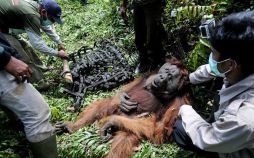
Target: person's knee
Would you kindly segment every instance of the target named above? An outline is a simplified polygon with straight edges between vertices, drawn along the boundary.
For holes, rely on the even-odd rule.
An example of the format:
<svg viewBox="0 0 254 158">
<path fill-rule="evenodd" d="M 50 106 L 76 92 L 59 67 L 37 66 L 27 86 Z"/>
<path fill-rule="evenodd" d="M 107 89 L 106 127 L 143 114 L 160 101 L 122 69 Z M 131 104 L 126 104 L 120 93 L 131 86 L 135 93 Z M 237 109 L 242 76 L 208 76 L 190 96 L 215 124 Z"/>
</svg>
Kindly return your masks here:
<svg viewBox="0 0 254 158">
<path fill-rule="evenodd" d="M 175 123 L 173 133 L 172 133 L 174 140 L 179 146 L 183 147 L 185 143 L 184 138 L 185 136 L 186 138 L 185 131 L 183 131 L 182 122 L 181 120 L 177 120 Z"/>
<path fill-rule="evenodd" d="M 190 138 L 187 134 L 182 124 L 182 120 L 178 119 L 175 124 L 174 127 L 173 134 L 173 138 L 177 144 L 181 147 L 185 149 L 189 149 L 189 150 L 194 146 Z"/>
<path fill-rule="evenodd" d="M 23 121 L 27 138 L 30 142 L 38 142 L 47 138 L 52 135 L 53 131 L 53 128 L 49 121 L 50 121 L 51 113 L 51 111 L 47 103 L 42 99 L 41 100 L 41 101 L 36 102 L 38 103 L 37 106 L 33 106 L 29 112 L 26 117 L 23 117 Z"/>
<path fill-rule="evenodd" d="M 173 134 L 173 138 L 177 145 L 181 147 L 186 150 L 188 150 L 199 153 L 204 153 L 206 152 L 200 149 L 196 146 L 193 143 L 191 139 L 186 132 L 182 124 L 182 120 L 178 119 L 175 124 L 174 127 Z"/>
<path fill-rule="evenodd" d="M 44 104 L 41 108 L 38 114 L 39 119 L 41 120 L 46 119 L 50 119 L 51 114 L 51 110 L 47 103 L 43 102 L 45 103 L 41 103 Z"/>
<path fill-rule="evenodd" d="M 25 127 L 25 131 L 27 139 L 31 142 L 39 142 L 49 137 L 53 134 L 53 128 L 49 121 L 49 120 L 48 116 L 44 116 L 46 117 L 41 117 L 33 120 L 33 123 L 29 124 L 26 126 Z"/>
</svg>

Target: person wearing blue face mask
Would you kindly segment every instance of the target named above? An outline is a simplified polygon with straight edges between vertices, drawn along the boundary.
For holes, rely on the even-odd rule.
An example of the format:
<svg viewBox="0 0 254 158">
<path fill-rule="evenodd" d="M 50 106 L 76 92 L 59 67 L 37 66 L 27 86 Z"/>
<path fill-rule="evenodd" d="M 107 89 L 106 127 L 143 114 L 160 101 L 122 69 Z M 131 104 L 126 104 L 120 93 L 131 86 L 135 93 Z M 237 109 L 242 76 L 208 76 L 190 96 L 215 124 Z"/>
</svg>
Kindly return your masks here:
<svg viewBox="0 0 254 158">
<path fill-rule="evenodd" d="M 217 61 L 213 59 L 213 53 L 211 53 L 209 57 L 209 65 L 211 69 L 211 71 L 215 76 L 220 77 L 225 77 L 225 73 L 226 74 L 232 70 L 230 67 L 228 70 L 227 70 L 223 72 L 220 72 L 218 66 L 219 65 L 220 65 L 229 61 L 230 61 L 230 59 L 226 59 L 222 61 L 217 62 Z"/>
<path fill-rule="evenodd" d="M 45 0 L 38 2 L 31 0 L 2 0 L 0 3 L 0 30 L 8 41 L 13 47 L 19 51 L 21 58 L 21 60 L 28 64 L 33 71 L 33 75 L 31 78 L 30 82 L 37 83 L 36 89 L 43 90 L 47 89 L 51 85 L 43 78 L 43 71 L 47 70 L 38 56 L 33 49 L 34 48 L 40 52 L 46 54 L 59 57 L 59 58 L 64 59 L 68 58 L 67 53 L 63 50 L 65 50 L 64 46 L 59 36 L 56 32 L 52 24 L 54 23 L 63 24 L 61 17 L 62 11 L 60 6 L 53 0 Z M 51 47 L 47 46 L 41 36 L 41 31 L 45 32 L 58 46 L 58 50 Z M 20 39 L 17 35 L 21 33 L 27 33 L 31 46 L 24 40 Z"/>
<path fill-rule="evenodd" d="M 52 25 L 54 23 L 63 24 L 61 17 L 61 12 L 62 14 L 61 7 L 53 0 L 44 0 L 40 3 L 36 2 L 32 0 L 5 0 L 0 2 L 0 31 L 3 33 L 8 33 L 9 29 L 13 29 L 24 30 L 27 34 L 30 42 L 32 46 L 40 52 L 43 53 L 59 57 L 64 59 L 69 58 L 67 54 L 64 50 L 64 46 L 59 36 Z M 47 34 L 58 46 L 59 50 L 55 50 L 54 48 L 48 47 L 44 41 L 41 36 L 41 30 Z"/>
<path fill-rule="evenodd" d="M 227 157 L 234 158 L 254 158 L 254 72 L 254 67 L 252 55 L 254 50 L 254 11 L 245 11 L 242 12 L 231 14 L 221 20 L 214 28 L 210 30 L 211 36 L 209 40 L 211 44 L 211 48 L 212 52 L 209 57 L 208 64 L 200 66 L 197 70 L 189 75 L 190 83 L 195 84 L 210 80 L 216 77 L 224 77 L 224 84 L 219 92 L 220 99 L 219 104 L 219 108 L 214 114 L 215 120 L 211 123 L 209 123 L 205 120 L 189 105 L 182 105 L 179 110 L 179 117 L 181 118 L 176 121 L 173 135 L 174 139 L 178 145 L 186 149 L 201 152 L 208 153 L 214 157 L 214 153 L 218 154 L 219 157 L 223 158 Z"/>
</svg>

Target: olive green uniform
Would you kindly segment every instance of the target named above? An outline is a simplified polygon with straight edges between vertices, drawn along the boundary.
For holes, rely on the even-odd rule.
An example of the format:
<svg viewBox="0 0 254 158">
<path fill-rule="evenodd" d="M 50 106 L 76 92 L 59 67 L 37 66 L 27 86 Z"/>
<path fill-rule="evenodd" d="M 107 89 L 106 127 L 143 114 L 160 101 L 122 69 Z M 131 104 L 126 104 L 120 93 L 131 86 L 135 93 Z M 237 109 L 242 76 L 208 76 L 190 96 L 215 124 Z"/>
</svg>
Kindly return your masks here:
<svg viewBox="0 0 254 158">
<path fill-rule="evenodd" d="M 58 44 L 62 43 L 59 37 L 56 32 L 52 26 L 43 26 L 43 20 L 39 12 L 40 4 L 32 0 L 0 0 L 0 31 L 8 34 L 10 29 L 17 29 L 14 34 L 16 34 L 17 30 L 22 31 L 18 33 L 26 32 L 28 36 L 30 44 L 37 50 L 42 53 L 48 54 L 49 55 L 53 55 L 57 56 L 58 51 L 50 47 L 48 47 L 41 37 L 41 33 L 40 29 L 44 31 L 52 40 Z M 18 41 L 12 36 L 4 34 L 11 45 L 16 49 L 17 49 L 21 56 L 21 60 L 28 64 L 33 70 L 32 82 L 37 82 L 42 80 L 43 76 L 41 68 L 44 66 L 36 54 L 31 47 L 22 41 Z"/>
<path fill-rule="evenodd" d="M 28 0 L 1 0 L 0 3 L 0 27 L 4 32 L 9 31 L 4 29 L 12 28 L 21 29 L 27 28 L 33 30 L 36 34 L 40 34 L 40 15 L 38 10 L 40 5 L 36 2 Z"/>
<path fill-rule="evenodd" d="M 41 33 L 40 29 L 48 35 L 52 40 L 58 44 L 62 43 L 60 38 L 57 34 L 54 28 L 50 25 L 45 25 L 39 13 L 40 4 L 39 3 L 32 0 L 1 0 L 0 3 L 0 30 L 5 33 L 8 33 L 9 28 L 13 29 L 24 30 L 23 32 L 26 32 L 28 36 L 30 42 L 32 46 L 40 52 L 45 54 L 57 56 L 58 52 L 58 51 L 50 47 L 48 47 L 41 37 Z"/>
</svg>

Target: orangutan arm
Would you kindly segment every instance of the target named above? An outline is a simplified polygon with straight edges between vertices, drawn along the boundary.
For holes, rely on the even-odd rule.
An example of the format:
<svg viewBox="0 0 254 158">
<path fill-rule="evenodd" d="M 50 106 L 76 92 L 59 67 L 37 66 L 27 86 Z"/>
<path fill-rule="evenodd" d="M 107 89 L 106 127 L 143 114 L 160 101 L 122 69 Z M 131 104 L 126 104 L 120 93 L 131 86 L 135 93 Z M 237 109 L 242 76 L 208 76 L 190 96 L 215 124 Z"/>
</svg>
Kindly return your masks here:
<svg viewBox="0 0 254 158">
<path fill-rule="evenodd" d="M 154 133 L 155 119 L 155 117 L 153 116 L 141 118 L 128 118 L 124 116 L 114 115 L 111 116 L 106 118 L 101 121 L 100 122 L 101 130 L 100 128 L 100 133 L 102 137 L 103 138 L 108 137 L 108 135 L 112 136 L 113 133 L 117 131 L 125 131 L 129 133 L 133 133 L 135 135 L 139 138 L 144 138 L 142 137 L 148 138 L 148 139 L 153 137 Z"/>
<path fill-rule="evenodd" d="M 112 141 L 111 147 L 109 152 L 106 157 L 107 158 L 131 158 L 133 151 L 135 151 L 138 147 L 141 141 L 135 134 L 123 131 L 118 131 L 115 135 Z"/>
<path fill-rule="evenodd" d="M 169 103 L 170 105 L 166 112 L 165 113 L 161 121 L 156 124 L 155 131 L 155 135 L 152 141 L 158 144 L 165 143 L 165 141 L 169 141 L 168 140 L 172 133 L 175 122 L 178 117 L 179 110 L 182 105 L 186 104 L 191 105 L 191 98 L 189 93 L 186 93 L 182 96 L 180 96 L 175 98 Z M 167 137 L 168 139 L 166 139 Z"/>
<path fill-rule="evenodd" d="M 86 107 L 84 111 L 79 114 L 78 119 L 74 122 L 68 122 L 70 121 L 63 122 L 59 122 L 55 124 L 56 133 L 64 133 L 62 132 L 72 133 L 85 126 L 89 125 L 93 123 L 97 120 L 102 118 L 102 117 L 110 115 L 114 113 L 118 107 L 119 103 L 119 101 L 118 97 L 113 97 L 115 98 L 110 97 L 110 98 L 103 99 L 98 101 L 96 101 Z"/>
<path fill-rule="evenodd" d="M 122 93 L 120 92 L 113 97 L 111 97 L 97 101 L 94 102 L 87 106 L 84 111 L 79 114 L 78 119 L 74 122 L 67 122 L 69 121 L 64 122 L 60 122 L 56 123 L 55 128 L 56 133 L 64 133 L 62 132 L 72 133 L 83 127 L 91 124 L 100 119 L 104 117 L 112 114 L 116 114 L 118 108 L 120 103 L 120 96 L 118 96 Z M 123 87 L 123 90 L 128 92 L 129 91 L 133 88 L 134 88 L 139 84 L 142 82 L 142 78 L 139 78 L 137 79 Z"/>
</svg>

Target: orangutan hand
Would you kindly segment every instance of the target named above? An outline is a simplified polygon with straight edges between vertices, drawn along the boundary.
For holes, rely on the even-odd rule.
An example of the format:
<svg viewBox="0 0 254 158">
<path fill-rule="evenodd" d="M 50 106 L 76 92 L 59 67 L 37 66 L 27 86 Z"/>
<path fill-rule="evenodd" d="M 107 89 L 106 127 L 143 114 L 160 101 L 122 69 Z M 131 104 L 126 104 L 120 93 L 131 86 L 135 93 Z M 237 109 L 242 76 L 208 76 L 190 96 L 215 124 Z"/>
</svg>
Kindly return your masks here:
<svg viewBox="0 0 254 158">
<path fill-rule="evenodd" d="M 100 130 L 100 135 L 104 143 L 105 142 L 106 142 L 112 138 L 114 133 L 117 131 L 118 131 L 118 124 L 114 121 L 111 119 L 105 124 L 104 124 Z"/>
<path fill-rule="evenodd" d="M 119 106 L 122 112 L 127 113 L 136 109 L 137 109 L 138 105 L 138 103 L 133 101 L 130 101 L 130 96 L 125 92 L 123 92 L 120 96 L 120 104 Z"/>
<path fill-rule="evenodd" d="M 63 121 L 60 121 L 56 123 L 55 126 L 54 133 L 58 135 L 60 135 L 64 133 L 72 133 L 72 129 L 71 131 L 70 129 L 67 124 L 67 123 Z"/>
</svg>

